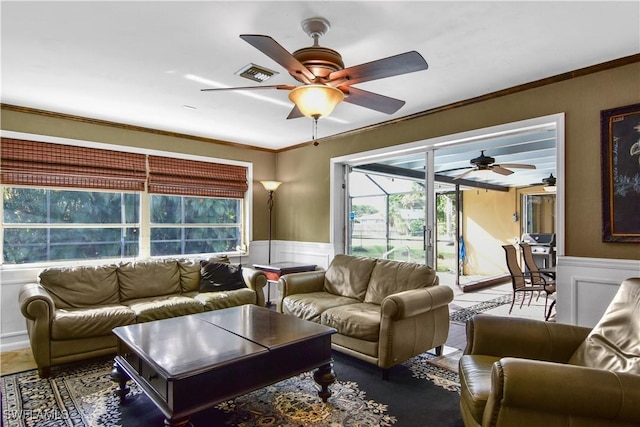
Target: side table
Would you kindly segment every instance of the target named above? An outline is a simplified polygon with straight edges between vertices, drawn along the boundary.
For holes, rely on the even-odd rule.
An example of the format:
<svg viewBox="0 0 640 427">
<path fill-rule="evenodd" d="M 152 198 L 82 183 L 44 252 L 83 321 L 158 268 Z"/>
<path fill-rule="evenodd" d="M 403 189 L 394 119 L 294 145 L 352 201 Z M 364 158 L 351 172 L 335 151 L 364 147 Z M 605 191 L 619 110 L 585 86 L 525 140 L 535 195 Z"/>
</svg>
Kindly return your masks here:
<svg viewBox="0 0 640 427">
<path fill-rule="evenodd" d="M 316 270 L 317 265 L 289 262 L 276 262 L 278 263 L 262 264 L 254 264 L 252 268 L 259 270 L 264 271 L 267 278 L 267 296 L 266 307 L 270 307 L 273 305 L 270 299 L 270 287 L 271 283 L 277 283 L 279 279 L 282 275 L 294 273 L 312 271 Z"/>
</svg>

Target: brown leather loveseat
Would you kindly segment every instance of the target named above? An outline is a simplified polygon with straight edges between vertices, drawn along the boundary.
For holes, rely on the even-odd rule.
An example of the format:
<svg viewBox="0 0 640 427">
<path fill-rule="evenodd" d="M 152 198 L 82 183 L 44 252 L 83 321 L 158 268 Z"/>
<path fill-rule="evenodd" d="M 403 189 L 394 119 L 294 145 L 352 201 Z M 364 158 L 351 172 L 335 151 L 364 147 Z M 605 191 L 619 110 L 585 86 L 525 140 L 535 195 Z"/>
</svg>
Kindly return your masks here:
<svg viewBox="0 0 640 427">
<path fill-rule="evenodd" d="M 279 287 L 282 297 L 278 305 L 280 312 L 335 328 L 338 332 L 332 335 L 332 348 L 374 364 L 383 369 L 383 377 L 388 377 L 388 369 L 430 349 L 436 348 L 438 354 L 448 337 L 449 325 L 449 304 L 453 299 L 453 292 L 448 286 L 438 286 L 439 282 L 436 272 L 431 268 L 421 264 L 337 254 L 327 270 L 284 275 L 280 278 Z"/>
<path fill-rule="evenodd" d="M 50 366 L 115 353 L 117 343 L 111 329 L 120 326 L 247 304 L 265 305 L 263 289 L 267 281 L 263 272 L 247 268 L 235 268 L 222 260 L 174 260 L 169 259 L 94 266 L 64 267 L 47 268 L 39 273 L 38 282 L 24 285 L 19 294 L 20 309 L 26 320 L 31 349 L 41 377 L 50 376 Z M 212 274 L 225 279 L 234 279 L 235 283 L 215 283 Z"/>
<path fill-rule="evenodd" d="M 459 364 L 461 390 L 460 409 L 466 427 L 513 426 L 579 426 L 583 427 L 620 426 L 640 426 L 640 278 L 625 280 L 599 323 L 592 329 L 583 327 L 525 319 L 477 315 L 467 323 L 467 346 Z"/>
</svg>

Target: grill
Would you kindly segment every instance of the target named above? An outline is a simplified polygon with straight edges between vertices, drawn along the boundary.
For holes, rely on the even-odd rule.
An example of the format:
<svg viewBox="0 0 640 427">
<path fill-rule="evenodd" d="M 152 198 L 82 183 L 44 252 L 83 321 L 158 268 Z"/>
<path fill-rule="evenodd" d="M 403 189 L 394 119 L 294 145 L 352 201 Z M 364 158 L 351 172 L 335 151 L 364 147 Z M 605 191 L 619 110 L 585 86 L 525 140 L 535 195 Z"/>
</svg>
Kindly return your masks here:
<svg viewBox="0 0 640 427">
<path fill-rule="evenodd" d="M 556 237 L 555 233 L 543 234 L 545 233 L 524 233 L 521 240 L 524 243 L 528 243 L 531 247 L 534 260 L 539 268 L 550 268 L 556 266 L 556 252 L 555 248 L 556 244 Z"/>
</svg>

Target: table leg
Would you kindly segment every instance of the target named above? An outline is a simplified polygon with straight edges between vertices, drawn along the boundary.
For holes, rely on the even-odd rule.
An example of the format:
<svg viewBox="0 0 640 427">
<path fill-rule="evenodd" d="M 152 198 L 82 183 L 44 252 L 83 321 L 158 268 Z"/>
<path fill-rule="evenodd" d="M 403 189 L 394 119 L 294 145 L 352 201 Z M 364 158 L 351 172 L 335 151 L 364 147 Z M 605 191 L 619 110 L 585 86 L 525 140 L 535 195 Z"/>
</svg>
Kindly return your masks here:
<svg viewBox="0 0 640 427">
<path fill-rule="evenodd" d="M 164 426 L 169 427 L 187 427 L 189 426 L 194 427 L 192 426 L 194 425 L 189 422 L 189 417 L 184 417 L 186 418 L 182 418 L 173 420 L 165 419 L 164 422 Z"/>
<path fill-rule="evenodd" d="M 273 304 L 270 299 L 270 287 L 272 282 L 271 280 L 267 280 L 267 301 L 265 302 L 265 306 L 268 308 L 272 306 Z"/>
<path fill-rule="evenodd" d="M 329 386 L 334 383 L 337 377 L 333 368 L 333 364 L 334 363 L 330 362 L 326 364 L 321 366 L 315 371 L 314 376 L 314 381 L 321 386 L 321 390 L 317 393 L 322 399 L 322 401 L 326 403 L 328 398 L 333 394 L 329 391 Z"/>
<path fill-rule="evenodd" d="M 126 385 L 129 378 L 116 362 L 114 362 L 113 368 L 110 374 L 111 380 L 119 384 L 117 388 L 116 387 L 115 393 L 120 399 L 120 403 L 124 403 L 126 396 L 129 392 L 130 388 Z"/>
</svg>

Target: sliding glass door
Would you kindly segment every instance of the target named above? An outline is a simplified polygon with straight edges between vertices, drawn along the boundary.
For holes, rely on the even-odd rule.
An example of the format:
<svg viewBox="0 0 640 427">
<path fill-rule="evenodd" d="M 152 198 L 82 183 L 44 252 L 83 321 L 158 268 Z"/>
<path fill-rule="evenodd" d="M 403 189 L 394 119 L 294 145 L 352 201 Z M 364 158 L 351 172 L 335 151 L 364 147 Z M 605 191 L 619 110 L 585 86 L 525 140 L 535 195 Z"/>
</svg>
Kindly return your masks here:
<svg viewBox="0 0 640 427">
<path fill-rule="evenodd" d="M 435 214 L 433 191 L 433 176 L 427 177 L 424 170 L 432 153 L 419 155 L 420 171 L 395 170 L 392 165 L 385 165 L 381 163 L 360 165 L 349 167 L 347 182 L 348 196 L 346 201 L 348 216 L 347 253 L 357 255 L 422 263 L 435 266 L 436 235 L 434 222 Z"/>
</svg>

